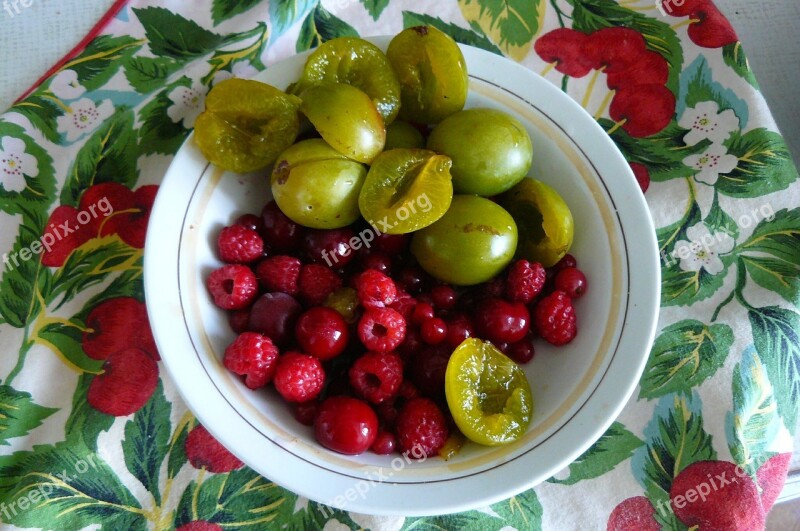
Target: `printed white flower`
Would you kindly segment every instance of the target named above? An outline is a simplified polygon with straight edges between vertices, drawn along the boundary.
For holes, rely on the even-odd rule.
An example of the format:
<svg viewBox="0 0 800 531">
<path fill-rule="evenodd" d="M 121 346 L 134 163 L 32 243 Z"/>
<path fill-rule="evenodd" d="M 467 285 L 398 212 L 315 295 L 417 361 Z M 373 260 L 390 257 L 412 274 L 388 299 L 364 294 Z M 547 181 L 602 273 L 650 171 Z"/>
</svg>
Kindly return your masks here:
<svg viewBox="0 0 800 531">
<path fill-rule="evenodd" d="M 50 90 L 54 95 L 63 100 L 73 100 L 84 94 L 86 90 L 79 82 L 77 73 L 73 70 L 63 70 L 54 77 L 50 84 Z"/>
<path fill-rule="evenodd" d="M 24 175 L 31 177 L 38 177 L 38 164 L 37 159 L 25 151 L 25 143 L 20 139 L 7 136 L 0 141 L 0 181 L 7 192 L 20 192 L 26 188 L 27 184 Z"/>
<path fill-rule="evenodd" d="M 66 133 L 66 140 L 72 142 L 96 129 L 102 122 L 114 114 L 114 107 L 110 100 L 103 100 L 99 106 L 89 99 L 84 98 L 70 104 L 70 109 L 67 113 L 57 118 L 57 130 L 61 133 Z"/>
<path fill-rule="evenodd" d="M 196 119 L 203 111 L 206 92 L 206 87 L 196 84 L 191 87 L 179 86 L 171 91 L 168 97 L 173 103 L 167 110 L 167 114 L 174 123 L 183 122 L 183 126 L 187 128 L 193 128 Z"/>
<path fill-rule="evenodd" d="M 260 72 L 247 61 L 240 61 L 233 64 L 231 72 L 225 70 L 221 70 L 216 73 L 212 83 L 215 85 L 222 81 L 232 78 L 249 79 L 253 77 Z"/>
<path fill-rule="evenodd" d="M 385 531 L 399 531 L 403 526 L 405 522 L 405 517 L 380 516 L 376 516 L 353 513 L 349 513 L 352 520 L 363 529 L 369 529 Z"/>
<path fill-rule="evenodd" d="M 732 132 L 739 129 L 739 119 L 733 110 L 729 109 L 719 113 L 719 105 L 713 101 L 700 102 L 693 108 L 686 109 L 678 123 L 682 127 L 691 131 L 684 136 L 684 142 L 688 145 L 694 145 L 707 138 L 716 144 L 724 142 Z"/>
<path fill-rule="evenodd" d="M 705 223 L 701 222 L 687 229 L 686 234 L 690 241 L 680 240 L 675 244 L 673 255 L 677 253 L 677 257 L 680 258 L 679 267 L 684 271 L 698 272 L 702 269 L 712 275 L 720 273 L 724 267 L 719 255 L 730 252 L 736 244 L 730 235 L 724 232 L 716 232 L 712 234 Z"/>
<path fill-rule="evenodd" d="M 694 176 L 697 181 L 713 186 L 716 182 L 721 174 L 727 174 L 734 170 L 738 164 L 738 158 L 727 153 L 727 149 L 721 145 L 711 145 L 706 152 L 700 155 L 692 155 L 684 159 L 682 163 L 701 172 Z"/>
<path fill-rule="evenodd" d="M 349 531 L 350 529 L 349 527 L 335 519 L 332 519 L 327 521 L 325 525 L 322 529 L 322 531 Z"/>
</svg>

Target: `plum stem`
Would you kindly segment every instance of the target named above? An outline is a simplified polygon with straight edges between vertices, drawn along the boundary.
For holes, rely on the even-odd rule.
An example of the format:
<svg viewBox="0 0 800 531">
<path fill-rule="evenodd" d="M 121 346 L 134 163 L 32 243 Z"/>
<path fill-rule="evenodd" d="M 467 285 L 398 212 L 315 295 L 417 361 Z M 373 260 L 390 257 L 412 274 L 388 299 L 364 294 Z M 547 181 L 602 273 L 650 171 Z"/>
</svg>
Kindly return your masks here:
<svg viewBox="0 0 800 531">
<path fill-rule="evenodd" d="M 606 111 L 611 101 L 616 93 L 616 90 L 610 90 L 606 95 L 601 103 L 601 105 L 595 115 L 594 114 L 595 119 L 600 119 Z"/>
<path fill-rule="evenodd" d="M 589 83 L 585 94 L 581 104 L 585 109 L 588 108 L 593 92 L 602 69 L 595 71 L 592 76 Z"/>
<path fill-rule="evenodd" d="M 554 63 L 550 63 L 541 71 L 540 76 L 544 77 L 550 73 L 556 66 L 558 62 L 552 62 Z"/>
<path fill-rule="evenodd" d="M 557 1 L 555 0 L 550 0 L 550 2 L 556 12 L 559 23 L 562 28 L 566 27 L 563 18 L 563 13 L 559 7 L 558 8 Z"/>
<path fill-rule="evenodd" d="M 607 133 L 609 136 L 611 135 L 626 124 L 628 120 L 626 117 L 625 119 L 623 119 L 618 122 L 607 131 Z"/>
</svg>

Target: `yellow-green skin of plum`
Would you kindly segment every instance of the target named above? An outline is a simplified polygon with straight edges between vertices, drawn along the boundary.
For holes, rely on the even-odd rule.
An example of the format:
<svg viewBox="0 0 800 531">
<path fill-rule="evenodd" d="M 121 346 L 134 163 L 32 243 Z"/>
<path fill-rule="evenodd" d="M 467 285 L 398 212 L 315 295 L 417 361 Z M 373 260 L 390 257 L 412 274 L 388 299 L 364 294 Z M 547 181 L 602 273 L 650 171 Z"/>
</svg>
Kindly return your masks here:
<svg viewBox="0 0 800 531">
<path fill-rule="evenodd" d="M 441 219 L 414 234 L 411 245 L 411 251 L 425 271 L 437 279 L 456 285 L 473 285 L 488 281 L 501 272 L 514 257 L 518 240 L 517 226 L 510 214 L 490 200 L 475 195 L 455 195 L 449 209 Z"/>
<path fill-rule="evenodd" d="M 396 148 L 417 149 L 425 148 L 425 140 L 421 132 L 416 127 L 406 122 L 397 120 L 388 126 L 387 125 L 385 151 Z"/>
<path fill-rule="evenodd" d="M 274 199 L 282 212 L 295 222 L 303 226 L 318 229 L 331 229 L 345 227 L 355 222 L 360 216 L 358 201 L 359 194 L 367 173 L 365 166 L 344 156 L 321 139 L 311 139 L 296 143 L 280 155 L 271 175 L 271 188 Z"/>
<path fill-rule="evenodd" d="M 530 137 L 522 124 L 512 116 L 494 109 L 475 108 L 459 112 L 446 119 L 431 132 L 427 143 L 428 149 L 448 155 L 453 161 L 452 171 L 455 193 L 474 194 L 488 197 L 505 192 L 522 180 L 530 170 L 533 155 Z"/>
</svg>

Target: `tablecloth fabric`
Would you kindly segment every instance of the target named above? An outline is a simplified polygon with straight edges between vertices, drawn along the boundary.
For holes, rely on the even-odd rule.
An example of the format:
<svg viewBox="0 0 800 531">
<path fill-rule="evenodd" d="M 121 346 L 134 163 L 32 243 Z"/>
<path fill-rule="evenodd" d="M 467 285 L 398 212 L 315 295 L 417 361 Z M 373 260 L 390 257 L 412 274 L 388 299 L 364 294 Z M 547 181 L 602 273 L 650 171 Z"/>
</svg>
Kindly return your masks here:
<svg viewBox="0 0 800 531">
<path fill-rule="evenodd" d="M 363 529 L 687 529 L 693 525 L 724 527 L 737 520 L 740 529 L 759 529 L 786 476 L 800 393 L 800 314 L 800 217 L 798 176 L 729 24 L 709 1 L 527 0 L 392 1 L 388 0 L 197 0 L 135 0 L 121 6 L 94 37 L 0 118 L 0 248 L 4 253 L 0 291 L 0 521 L 25 528 L 78 529 L 97 524 L 110 529 Z M 662 258 L 662 307 L 656 341 L 636 394 L 607 433 L 584 455 L 549 481 L 510 500 L 480 510 L 431 518 L 373 517 L 329 509 L 282 489 L 248 469 L 198 426 L 160 365 L 146 319 L 142 281 L 144 232 L 157 185 L 201 110 L 208 89 L 223 78 L 252 76 L 275 62 L 337 36 L 390 34 L 418 24 L 432 24 L 461 41 L 512 58 L 562 87 L 607 128 L 641 181 L 656 225 Z M 602 61 L 616 40 L 634 48 L 642 37 L 650 55 L 626 73 L 586 64 L 587 48 Z M 640 36 L 603 29 L 626 26 Z"/>
</svg>

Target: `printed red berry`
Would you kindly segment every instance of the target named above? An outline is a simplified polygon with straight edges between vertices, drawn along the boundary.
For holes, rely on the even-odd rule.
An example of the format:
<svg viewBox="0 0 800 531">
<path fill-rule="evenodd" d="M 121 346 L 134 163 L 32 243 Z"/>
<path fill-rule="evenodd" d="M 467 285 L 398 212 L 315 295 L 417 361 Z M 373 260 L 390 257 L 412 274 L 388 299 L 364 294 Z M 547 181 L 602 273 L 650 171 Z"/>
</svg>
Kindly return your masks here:
<svg viewBox="0 0 800 531">
<path fill-rule="evenodd" d="M 108 182 L 93 185 L 86 189 L 81 196 L 77 211 L 91 212 L 92 208 L 97 214 L 85 227 L 92 232 L 91 237 L 100 236 L 102 228 L 114 213 L 127 212 L 131 211 L 135 208 L 134 201 L 134 192 L 126 186 L 115 182 Z M 103 236 L 114 232 L 103 231 Z M 102 205 L 106 208 L 98 211 Z"/>
<path fill-rule="evenodd" d="M 146 235 L 150 214 L 158 189 L 158 185 L 147 185 L 139 188 L 133 192 L 133 206 L 125 213 L 117 211 L 103 221 L 100 235 L 118 234 L 123 241 L 132 247 L 139 249 L 144 248 Z"/>
<path fill-rule="evenodd" d="M 315 437 L 321 445 L 331 450 L 348 455 L 357 455 L 369 449 L 375 440 L 378 430 L 378 421 L 377 416 L 373 410 L 366 402 L 352 397 L 338 396 L 327 398 L 322 404 L 314 424 Z"/>
<path fill-rule="evenodd" d="M 272 248 L 278 251 L 286 251 L 297 248 L 301 244 L 303 236 L 303 228 L 291 220 L 282 212 L 274 201 L 269 201 L 262 210 L 262 218 L 264 229 L 263 237 L 265 242 Z"/>
<path fill-rule="evenodd" d="M 249 389 L 256 389 L 264 386 L 271 381 L 275 373 L 279 353 L 277 348 L 267 336 L 253 332 L 246 332 L 239 335 L 225 350 L 223 361 L 224 366 L 234 373 L 245 377 L 244 382 Z"/>
<path fill-rule="evenodd" d="M 144 406 L 152 395 L 158 385 L 158 367 L 156 361 L 146 352 L 137 348 L 129 348 L 110 354 L 103 365 L 103 372 L 95 376 L 90 383 L 87 395 L 87 402 L 95 409 L 106 414 L 116 416 L 125 416 L 133 414 Z"/>
<path fill-rule="evenodd" d="M 346 349 L 349 338 L 349 331 L 348 326 L 341 314 L 335 310 L 327 307 L 319 306 L 310 309 L 300 316 L 295 327 L 295 337 L 303 352 L 316 357 L 324 361 L 340 355 Z"/>
<path fill-rule="evenodd" d="M 430 345 L 436 345 L 443 342 L 447 336 L 447 326 L 444 320 L 435 317 L 424 321 L 420 328 L 420 333 L 423 341 Z"/>
<path fill-rule="evenodd" d="M 399 449 L 411 457 L 419 459 L 435 456 L 444 445 L 449 435 L 446 418 L 440 409 L 432 400 L 425 398 L 414 398 L 406 403 L 400 412 L 396 421 L 395 427 Z"/>
<path fill-rule="evenodd" d="M 522 340 L 528 332 L 530 327 L 530 317 L 528 309 L 523 303 L 511 302 L 498 298 L 492 298 L 481 303 L 476 314 L 476 326 L 479 336 L 495 343 L 512 343 Z"/>
<path fill-rule="evenodd" d="M 249 330 L 250 313 L 249 309 L 241 309 L 230 311 L 228 315 L 228 323 L 232 330 L 237 334 L 243 333 Z"/>
<path fill-rule="evenodd" d="M 258 283 L 254 273 L 245 265 L 226 265 L 212 272 L 207 279 L 207 287 L 216 305 L 222 309 L 231 310 L 244 308 L 254 300 L 258 292 Z"/>
<path fill-rule="evenodd" d="M 649 499 L 643 496 L 638 496 L 624 500 L 614 508 L 609 517 L 606 527 L 607 531 L 661 531 L 661 527 L 655 519 L 655 510 Z"/>
<path fill-rule="evenodd" d="M 47 226 L 41 240 L 53 242 L 49 247 L 44 249 L 41 260 L 42 265 L 49 267 L 61 267 L 73 251 L 91 239 L 96 235 L 89 226 L 83 227 L 78 222 L 79 211 L 72 206 L 60 205 L 52 212 L 47 222 Z M 68 233 L 60 227 L 65 224 L 72 231 Z"/>
<path fill-rule="evenodd" d="M 299 259 L 289 256 L 280 255 L 267 258 L 263 260 L 256 266 L 255 273 L 261 287 L 265 290 L 271 292 L 281 292 L 295 296 L 298 292 L 298 282 L 302 265 Z"/>
<path fill-rule="evenodd" d="M 317 397 L 322 390 L 325 378 L 324 370 L 318 358 L 297 352 L 289 352 L 279 357 L 274 379 L 274 385 L 279 394 L 288 402 L 295 402 L 299 403 L 311 401 Z"/>
<path fill-rule="evenodd" d="M 699 46 L 707 48 L 721 48 L 738 42 L 738 37 L 734 29 L 728 20 L 713 3 L 709 2 L 697 8 L 690 14 L 690 18 L 693 22 L 689 26 L 687 31 L 690 38 L 693 42 Z"/>
<path fill-rule="evenodd" d="M 243 463 L 210 434 L 204 426 L 198 425 L 187 434 L 184 446 L 187 457 L 192 466 L 198 469 L 204 469 L 214 473 L 223 473 L 232 471 L 243 467 Z"/>
<path fill-rule="evenodd" d="M 359 396 L 371 403 L 378 404 L 390 400 L 395 397 L 403 380 L 403 365 L 399 356 L 392 352 L 368 352 L 357 359 L 349 370 L 350 384 Z"/>
<path fill-rule="evenodd" d="M 255 303 L 250 310 L 249 325 L 249 330 L 263 334 L 270 338 L 274 344 L 281 348 L 288 348 L 293 342 L 296 322 L 302 312 L 302 307 L 292 296 L 284 293 L 265 293 Z"/>
<path fill-rule="evenodd" d="M 431 295 L 434 307 L 438 310 L 449 310 L 456 306 L 457 298 L 457 293 L 451 286 L 440 285 L 442 286 L 437 286 L 431 289 Z"/>
<path fill-rule="evenodd" d="M 295 419 L 302 424 L 308 426 L 313 426 L 315 418 L 318 413 L 320 404 L 316 401 L 312 401 L 308 402 L 295 404 L 293 410 L 293 415 Z"/>
<path fill-rule="evenodd" d="M 113 353 L 128 348 L 140 348 L 149 354 L 156 360 L 160 359 L 150 327 L 145 304 L 131 297 L 119 297 L 104 301 L 92 309 L 86 319 L 86 325 L 87 331 L 83 333 L 81 344 L 86 355 L 94 359 L 101 360 L 106 359 Z"/>
<path fill-rule="evenodd" d="M 423 324 L 426 321 L 434 317 L 434 309 L 432 305 L 424 302 L 420 302 L 415 305 L 412 315 L 412 322 L 419 326 Z"/>
<path fill-rule="evenodd" d="M 210 522 L 201 520 L 189 522 L 176 528 L 176 531 L 223 531 L 222 527 L 215 523 Z"/>
<path fill-rule="evenodd" d="M 576 315 L 570 298 L 563 291 L 555 291 L 539 301 L 534 310 L 534 324 L 539 335 L 548 342 L 557 346 L 566 344 L 573 340 L 577 334 Z"/>
<path fill-rule="evenodd" d="M 529 304 L 541 292 L 546 280 L 546 273 L 544 268 L 540 263 L 536 262 L 532 263 L 526 260 L 518 260 L 511 265 L 507 274 L 505 294 L 509 301 Z"/>
<path fill-rule="evenodd" d="M 645 165 L 638 163 L 629 163 L 638 184 L 643 193 L 647 192 L 649 188 L 651 180 L 649 170 Z"/>
<path fill-rule="evenodd" d="M 475 336 L 474 327 L 470 318 L 465 314 L 459 314 L 449 319 L 447 326 L 447 336 L 446 340 L 448 345 L 454 349 L 462 343 L 465 339 Z"/>
<path fill-rule="evenodd" d="M 622 27 L 601 28 L 590 35 L 582 47 L 585 60 L 592 68 L 598 70 L 602 68 L 604 72 L 608 74 L 626 71 L 640 61 L 647 50 L 645 40 L 642 34 L 633 29 Z"/>
<path fill-rule="evenodd" d="M 581 297 L 585 292 L 587 288 L 587 281 L 585 276 L 582 271 L 574 267 L 563 269 L 557 273 L 554 279 L 554 286 L 556 290 L 560 290 L 567 294 L 570 298 L 575 299 Z"/>
<path fill-rule="evenodd" d="M 631 137 L 640 138 L 651 136 L 661 131 L 668 126 L 675 114 L 676 102 L 674 94 L 663 85 L 651 84 L 631 87 L 624 87 L 617 91 L 612 101 L 609 112 L 612 119 L 621 124 L 621 126 Z"/>
<path fill-rule="evenodd" d="M 360 241 L 355 236 L 352 229 L 346 227 L 332 230 L 308 230 L 303 240 L 303 247 L 305 255 L 312 263 L 320 263 L 336 269 L 342 268 L 352 261 L 356 254 L 355 250 L 351 247 L 354 241 Z"/>
<path fill-rule="evenodd" d="M 631 87 L 640 85 L 653 84 L 665 85 L 669 77 L 669 65 L 665 58 L 657 52 L 647 51 L 641 57 L 639 61 L 630 68 L 621 72 L 609 73 L 607 77 L 607 85 L 609 89 L 616 90 L 625 87 Z"/>
<path fill-rule="evenodd" d="M 567 28 L 558 28 L 543 35 L 535 43 L 534 50 L 545 62 L 556 63 L 555 69 L 561 73 L 573 77 L 579 78 L 588 74 L 592 68 L 586 61 L 582 53 L 582 49 L 587 39 L 587 35 L 579 31 Z"/>
<path fill-rule="evenodd" d="M 370 449 L 374 453 L 378 455 L 388 455 L 394 452 L 396 448 L 396 437 L 391 432 L 381 431 L 377 435 Z"/>
<path fill-rule="evenodd" d="M 375 270 L 369 269 L 359 275 L 356 281 L 356 288 L 358 292 L 359 300 L 364 308 L 383 308 L 389 306 L 396 300 L 397 294 L 397 288 L 393 280 L 386 275 Z"/>
<path fill-rule="evenodd" d="M 302 266 L 298 280 L 298 293 L 307 305 L 312 306 L 317 306 L 323 304 L 328 295 L 332 293 L 342 286 L 342 281 L 341 277 L 328 267 L 317 264 L 308 264 Z"/>
<path fill-rule="evenodd" d="M 775 502 L 783 489 L 792 458 L 792 454 L 787 452 L 775 455 L 761 465 L 756 474 L 756 478 L 761 490 L 761 501 L 765 512 L 769 512 Z"/>
<path fill-rule="evenodd" d="M 227 263 L 239 263 L 241 264 L 253 262 L 262 257 L 264 249 L 264 243 L 260 235 L 255 231 L 247 228 L 241 225 L 232 225 L 222 229 L 219 234 L 217 244 L 218 254 L 221 260 Z"/>
<path fill-rule="evenodd" d="M 367 309 L 358 324 L 358 335 L 363 345 L 369 350 L 379 352 L 388 352 L 397 349 L 404 340 L 406 333 L 406 322 L 401 314 L 390 308 Z"/>
</svg>

